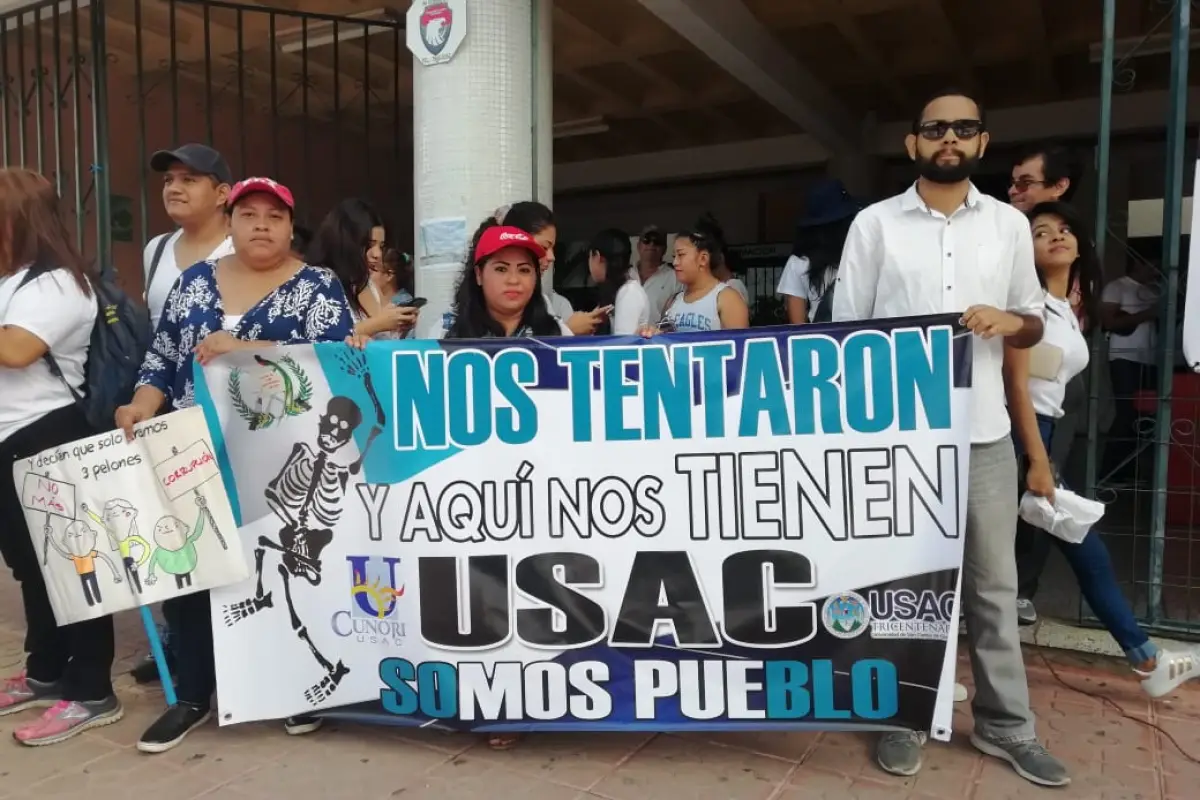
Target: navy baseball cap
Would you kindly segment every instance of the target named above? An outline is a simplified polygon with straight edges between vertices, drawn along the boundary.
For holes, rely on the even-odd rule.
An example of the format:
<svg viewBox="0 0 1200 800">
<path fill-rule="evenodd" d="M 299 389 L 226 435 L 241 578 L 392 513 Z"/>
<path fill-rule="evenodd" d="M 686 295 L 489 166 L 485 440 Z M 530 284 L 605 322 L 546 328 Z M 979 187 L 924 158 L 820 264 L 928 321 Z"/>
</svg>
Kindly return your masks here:
<svg viewBox="0 0 1200 800">
<path fill-rule="evenodd" d="M 187 143 L 173 150 L 159 150 L 151 156 L 150 167 L 157 172 L 167 172 L 174 163 L 180 163 L 198 173 L 212 176 L 221 183 L 232 184 L 233 180 L 231 170 L 222 155 L 214 149 L 205 145 L 194 143 Z"/>
</svg>

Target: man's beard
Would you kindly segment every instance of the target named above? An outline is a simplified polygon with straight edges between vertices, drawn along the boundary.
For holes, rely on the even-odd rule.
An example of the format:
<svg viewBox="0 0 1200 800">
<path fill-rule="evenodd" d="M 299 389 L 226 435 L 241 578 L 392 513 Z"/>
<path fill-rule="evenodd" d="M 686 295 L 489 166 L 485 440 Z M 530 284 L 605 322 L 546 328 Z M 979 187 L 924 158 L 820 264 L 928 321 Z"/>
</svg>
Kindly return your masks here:
<svg viewBox="0 0 1200 800">
<path fill-rule="evenodd" d="M 962 150 L 951 150 L 959 158 L 958 162 L 941 164 L 936 160 L 943 152 L 936 153 L 933 158 L 927 158 L 918 154 L 916 161 L 919 175 L 925 179 L 937 184 L 952 184 L 959 183 L 970 178 L 975 172 L 979 163 L 979 156 L 967 156 Z"/>
</svg>

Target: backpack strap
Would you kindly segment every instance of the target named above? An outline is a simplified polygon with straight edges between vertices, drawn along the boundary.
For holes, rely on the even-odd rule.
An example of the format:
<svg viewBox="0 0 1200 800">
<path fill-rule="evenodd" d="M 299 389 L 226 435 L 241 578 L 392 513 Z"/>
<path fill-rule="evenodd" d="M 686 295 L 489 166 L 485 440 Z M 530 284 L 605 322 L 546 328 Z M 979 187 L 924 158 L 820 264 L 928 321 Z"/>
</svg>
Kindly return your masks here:
<svg viewBox="0 0 1200 800">
<path fill-rule="evenodd" d="M 145 281 L 145 292 L 148 293 L 158 269 L 166 247 L 170 239 L 173 234 L 162 234 L 156 239 L 157 243 L 155 249 Z"/>
</svg>

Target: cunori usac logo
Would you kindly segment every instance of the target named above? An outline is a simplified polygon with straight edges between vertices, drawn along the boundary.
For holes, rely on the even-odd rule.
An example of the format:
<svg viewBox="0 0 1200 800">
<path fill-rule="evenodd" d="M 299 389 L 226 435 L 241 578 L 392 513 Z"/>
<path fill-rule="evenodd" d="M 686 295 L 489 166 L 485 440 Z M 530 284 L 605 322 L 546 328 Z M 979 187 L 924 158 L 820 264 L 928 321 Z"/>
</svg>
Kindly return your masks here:
<svg viewBox="0 0 1200 800">
<path fill-rule="evenodd" d="M 836 638 L 849 639 L 859 636 L 868 629 L 870 622 L 869 606 L 862 596 L 854 592 L 844 592 L 829 597 L 825 602 L 822 609 L 822 621 L 826 630 Z"/>
<path fill-rule="evenodd" d="M 406 637 L 405 623 L 393 620 L 399 600 L 405 593 L 404 584 L 398 584 L 397 569 L 402 559 L 394 557 L 346 556 L 351 574 L 350 596 L 351 604 L 349 610 L 336 611 L 331 620 L 331 627 L 339 637 L 354 638 L 359 642 L 398 644 Z"/>
</svg>

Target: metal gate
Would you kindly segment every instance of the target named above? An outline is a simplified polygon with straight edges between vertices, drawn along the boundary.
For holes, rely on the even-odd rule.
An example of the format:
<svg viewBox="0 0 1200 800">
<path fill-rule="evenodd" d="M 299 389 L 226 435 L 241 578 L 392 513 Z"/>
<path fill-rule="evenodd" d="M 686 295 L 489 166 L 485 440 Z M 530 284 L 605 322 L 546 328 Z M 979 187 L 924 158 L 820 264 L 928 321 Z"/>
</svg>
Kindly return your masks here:
<svg viewBox="0 0 1200 800">
<path fill-rule="evenodd" d="M 403 40 L 403 19 L 384 9 L 353 16 L 311 13 L 209 0 L 44 0 L 0 15 L 0 164 L 34 167 L 53 179 L 74 211 L 77 237 L 85 252 L 116 262 L 126 276 L 137 273 L 143 243 L 171 226 L 158 198 L 157 177 L 147 170 L 151 152 L 189 141 L 208 143 L 222 152 L 236 175 L 267 174 L 290 186 L 297 198 L 298 221 L 312 226 L 343 196 L 360 196 L 375 202 L 401 238 L 411 236 L 411 62 Z"/>
<path fill-rule="evenodd" d="M 1149 628 L 1170 634 L 1200 634 L 1200 441 L 1200 379 L 1182 361 L 1178 343 L 1178 326 L 1182 321 L 1181 203 L 1184 192 L 1190 17 L 1195 0 L 1157 0 L 1157 22 L 1139 44 L 1115 58 L 1116 0 L 1104 0 L 1103 55 L 1101 61 L 1101 116 L 1096 165 L 1099 180 L 1096 213 L 1098 250 L 1136 270 L 1157 271 L 1158 329 L 1155 363 L 1142 369 L 1143 383 L 1101 374 L 1110 363 L 1098 330 L 1094 334 L 1088 415 L 1086 485 L 1108 505 L 1104 525 L 1116 569 L 1130 591 L 1135 610 Z M 1140 247 L 1128 237 L 1124 209 L 1109 209 L 1112 93 L 1132 90 L 1138 81 L 1132 58 L 1165 36 L 1170 38 L 1170 100 L 1166 123 L 1164 206 L 1160 246 Z M 1117 410 L 1110 426 L 1103 413 L 1109 402 Z"/>
</svg>

